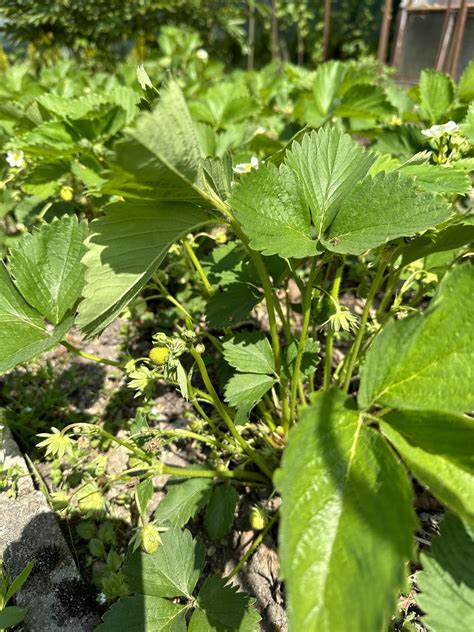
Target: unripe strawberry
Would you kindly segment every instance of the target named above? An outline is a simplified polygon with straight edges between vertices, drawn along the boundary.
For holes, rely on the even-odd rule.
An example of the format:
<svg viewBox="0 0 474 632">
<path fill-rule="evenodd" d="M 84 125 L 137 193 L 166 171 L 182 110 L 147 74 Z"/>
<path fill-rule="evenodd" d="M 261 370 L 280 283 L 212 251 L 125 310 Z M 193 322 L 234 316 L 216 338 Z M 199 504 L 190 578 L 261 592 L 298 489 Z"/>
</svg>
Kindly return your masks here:
<svg viewBox="0 0 474 632">
<path fill-rule="evenodd" d="M 268 518 L 266 512 L 257 506 L 252 506 L 249 517 L 249 522 L 252 529 L 257 530 L 263 530 L 267 526 L 268 522 Z"/>
<path fill-rule="evenodd" d="M 152 363 L 158 366 L 162 366 L 165 365 L 169 356 L 169 348 L 161 346 L 163 347 L 154 347 L 149 353 L 149 357 Z"/>
<path fill-rule="evenodd" d="M 62 186 L 60 190 L 59 194 L 62 200 L 68 202 L 72 201 L 73 197 L 73 191 L 71 187 L 69 186 Z"/>
<path fill-rule="evenodd" d="M 151 524 L 146 524 L 143 528 L 141 534 L 141 544 L 142 548 L 145 552 L 149 554 L 153 554 L 157 550 L 161 543 L 161 538 L 158 529 L 155 525 Z"/>
</svg>

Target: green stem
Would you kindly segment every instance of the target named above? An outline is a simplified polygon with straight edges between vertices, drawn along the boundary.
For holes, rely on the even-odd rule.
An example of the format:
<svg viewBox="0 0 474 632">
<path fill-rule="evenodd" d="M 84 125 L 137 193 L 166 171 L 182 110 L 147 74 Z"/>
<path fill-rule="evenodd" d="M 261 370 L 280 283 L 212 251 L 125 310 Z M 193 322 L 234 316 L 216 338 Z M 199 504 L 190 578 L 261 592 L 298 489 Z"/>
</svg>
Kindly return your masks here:
<svg viewBox="0 0 474 632">
<path fill-rule="evenodd" d="M 205 293 L 209 296 L 213 295 L 213 289 L 198 259 L 190 242 L 186 238 L 182 242 L 187 253 L 200 278 L 205 290 Z"/>
<path fill-rule="evenodd" d="M 276 309 L 282 323 L 286 342 L 289 345 L 291 341 L 291 329 L 288 321 L 284 314 L 282 307 L 279 301 L 277 299 L 274 304 L 275 304 Z"/>
<path fill-rule="evenodd" d="M 385 269 L 387 265 L 386 261 L 382 260 L 380 263 L 370 289 L 366 300 L 361 318 L 360 325 L 354 342 L 349 352 L 347 367 L 345 373 L 345 377 L 343 385 L 343 390 L 346 394 L 348 392 L 353 372 L 364 335 L 369 313 L 373 300 L 382 280 Z"/>
<path fill-rule="evenodd" d="M 68 430 L 82 427 L 87 428 L 91 431 L 91 434 L 98 433 L 104 437 L 124 447 L 131 452 L 138 458 L 151 464 L 154 460 L 145 452 L 136 447 L 104 430 L 102 427 L 86 423 L 73 423 L 62 429 L 61 433 L 65 434 Z"/>
<path fill-rule="evenodd" d="M 225 407 L 222 403 L 210 380 L 206 367 L 200 355 L 196 350 L 192 349 L 191 353 L 197 365 L 204 383 L 213 400 L 215 407 L 226 424 L 231 434 L 246 453 L 271 480 L 272 472 L 262 457 L 253 450 L 237 430 Z"/>
<path fill-rule="evenodd" d="M 391 273 L 388 279 L 385 291 L 382 298 L 377 310 L 377 317 L 379 321 L 380 318 L 384 313 L 387 307 L 392 296 L 400 276 L 401 270 L 401 266 Z"/>
<path fill-rule="evenodd" d="M 232 223 L 232 227 L 237 236 L 241 239 L 251 259 L 254 264 L 260 279 L 264 293 L 267 310 L 273 352 L 275 360 L 275 368 L 277 375 L 280 375 L 282 362 L 281 349 L 277 324 L 275 314 L 276 310 L 274 298 L 269 276 L 267 272 L 261 255 L 250 247 L 248 239 L 242 231 L 238 223 L 234 220 Z M 280 398 L 282 405 L 282 414 L 284 426 L 289 424 L 289 413 L 286 380 L 281 379 L 280 386 Z"/>
<path fill-rule="evenodd" d="M 275 304 L 273 298 L 273 293 L 269 277 L 262 258 L 260 254 L 249 246 L 249 241 L 236 221 L 232 221 L 232 227 L 234 231 L 243 243 L 247 251 L 255 266 L 261 282 L 264 293 L 265 300 L 267 308 L 272 343 L 275 359 L 276 372 L 280 374 L 281 364 L 281 351 L 277 326 L 275 315 Z"/>
<path fill-rule="evenodd" d="M 318 269 L 317 265 L 318 261 L 315 257 L 313 260 L 310 271 L 304 295 L 302 308 L 303 310 L 303 322 L 292 379 L 291 400 L 288 423 L 293 420 L 296 408 L 298 384 L 300 379 L 300 374 L 302 359 L 304 351 L 304 347 L 307 337 L 311 316 L 311 305 L 313 286 Z M 284 429 L 288 430 L 288 427 Z"/>
<path fill-rule="evenodd" d="M 331 383 L 332 359 L 333 344 L 334 338 L 334 331 L 330 324 L 329 327 L 326 342 L 324 376 L 323 389 L 328 390 Z M 344 258 L 338 267 L 337 267 L 330 296 L 337 304 L 344 265 Z"/>
<path fill-rule="evenodd" d="M 261 532 L 256 538 L 248 550 L 237 564 L 230 574 L 224 580 L 227 581 L 234 577 L 241 569 L 262 542 L 267 534 L 276 522 L 278 518 L 278 510 L 272 517 L 265 528 Z"/>
<path fill-rule="evenodd" d="M 101 357 L 96 356 L 87 352 L 81 350 L 65 340 L 61 340 L 60 344 L 73 353 L 80 357 L 91 360 L 95 362 L 107 365 L 123 368 L 123 364 L 120 362 L 111 360 Z"/>
<path fill-rule="evenodd" d="M 234 479 L 243 481 L 258 482 L 268 486 L 268 480 L 257 472 L 244 471 L 238 470 L 206 470 L 174 467 L 163 464 L 159 464 L 156 469 L 158 474 L 165 474 L 173 476 L 191 478 L 217 478 Z"/>
<path fill-rule="evenodd" d="M 203 436 L 197 433 L 183 429 L 176 429 L 172 430 L 155 431 L 153 434 L 157 436 L 169 436 L 179 438 L 191 438 L 213 446 L 220 446 L 219 442 L 215 438 Z"/>
</svg>

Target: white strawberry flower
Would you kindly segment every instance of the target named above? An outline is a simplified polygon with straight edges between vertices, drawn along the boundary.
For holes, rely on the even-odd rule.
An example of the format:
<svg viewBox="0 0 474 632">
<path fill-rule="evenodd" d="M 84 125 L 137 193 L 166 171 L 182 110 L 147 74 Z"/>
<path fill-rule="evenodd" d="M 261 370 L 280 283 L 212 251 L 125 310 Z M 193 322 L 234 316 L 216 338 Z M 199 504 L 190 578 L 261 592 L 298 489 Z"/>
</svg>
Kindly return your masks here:
<svg viewBox="0 0 474 632">
<path fill-rule="evenodd" d="M 207 51 L 205 49 L 201 48 L 196 51 L 197 58 L 205 62 L 208 61 L 209 55 Z"/>
<path fill-rule="evenodd" d="M 248 173 L 253 169 L 258 169 L 259 165 L 258 157 L 252 156 L 249 163 L 239 163 L 233 168 L 233 172 L 237 174 L 244 174 Z"/>
<path fill-rule="evenodd" d="M 18 151 L 14 150 L 8 150 L 6 156 L 6 160 L 10 167 L 14 167 L 19 168 L 23 167 L 24 163 L 25 163 L 24 158 L 24 152 L 21 150 Z"/>
<path fill-rule="evenodd" d="M 447 123 L 439 125 L 434 125 L 427 129 L 423 130 L 421 132 L 425 137 L 430 138 L 439 138 L 444 135 L 450 135 L 454 133 L 459 130 L 459 126 L 454 121 L 450 120 Z"/>
</svg>

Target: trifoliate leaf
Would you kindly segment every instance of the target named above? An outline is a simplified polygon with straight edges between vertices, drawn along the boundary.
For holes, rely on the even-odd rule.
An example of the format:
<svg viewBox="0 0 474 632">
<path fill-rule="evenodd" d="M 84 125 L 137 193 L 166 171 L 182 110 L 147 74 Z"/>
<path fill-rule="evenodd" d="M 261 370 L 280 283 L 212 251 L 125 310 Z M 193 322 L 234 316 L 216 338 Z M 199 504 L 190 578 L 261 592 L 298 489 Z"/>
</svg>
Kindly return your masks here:
<svg viewBox="0 0 474 632">
<path fill-rule="evenodd" d="M 405 565 L 412 555 L 412 538 L 416 522 L 412 507 L 412 493 L 408 477 L 391 449 L 377 431 L 365 424 L 354 404 L 338 391 L 330 391 L 313 396 L 312 405 L 304 409 L 298 422 L 290 432 L 282 463 L 276 482 L 282 496 L 279 544 L 283 578 L 287 587 L 290 629 L 308 632 L 321 632 L 382 630 L 395 608 L 398 592 L 405 579 Z M 378 586 L 368 600 L 366 590 L 368 585 Z"/>
<path fill-rule="evenodd" d="M 275 371 L 275 366 L 272 348 L 268 338 L 256 332 L 246 332 L 237 334 L 223 344 L 223 351 L 224 357 L 229 364 L 239 371 L 244 373 L 271 374 Z"/>
<path fill-rule="evenodd" d="M 188 632 L 209 632 L 214 631 L 225 632 L 256 632 L 259 628 L 260 615 L 251 605 L 248 595 L 239 591 L 236 587 L 228 585 L 218 576 L 212 576 L 205 581 L 198 595 L 198 607 L 194 612 L 189 623 Z"/>
<path fill-rule="evenodd" d="M 472 316 L 474 309 L 474 270 L 468 263 L 455 268 L 445 275 L 426 312 L 407 317 L 404 321 L 391 321 L 376 337 L 369 351 L 361 371 L 361 381 L 358 398 L 359 405 L 365 409 L 375 404 L 407 410 L 436 410 L 462 413 L 474 410 L 474 393 L 472 386 L 474 379 L 474 323 Z"/>
<path fill-rule="evenodd" d="M 312 221 L 319 236 L 328 227 L 336 215 L 344 199 L 352 190 L 357 182 L 365 176 L 376 157 L 362 148 L 346 134 L 335 128 L 328 127 L 304 136 L 301 143 L 294 143 L 287 154 L 285 162 L 296 174 L 302 191 L 311 210 Z"/>
<path fill-rule="evenodd" d="M 153 596 L 139 594 L 122 598 L 111 607 L 103 616 L 103 623 L 96 628 L 97 632 L 142 632 L 146 630 L 164 632 L 186 632 L 186 625 L 185 616 L 187 609 L 186 605 L 177 604 L 170 601 Z"/>
<path fill-rule="evenodd" d="M 161 500 L 156 509 L 154 515 L 154 521 L 159 525 L 165 525 L 169 524 L 178 527 L 182 527 L 204 507 L 207 503 L 211 494 L 212 488 L 212 481 L 205 478 L 191 478 L 190 480 L 169 482 L 166 488 L 166 496 Z"/>
<path fill-rule="evenodd" d="M 397 411 L 385 416 L 381 424 L 381 428 L 418 480 L 429 488 L 432 494 L 463 519 L 470 521 L 474 524 L 474 510 L 472 504 L 472 492 L 474 488 L 474 460 L 472 456 L 472 446 L 474 442 L 474 422 L 466 417 L 431 411 Z"/>
<path fill-rule="evenodd" d="M 213 490 L 208 505 L 206 513 L 206 525 L 208 534 L 211 540 L 217 540 L 223 538 L 231 529 L 237 504 L 239 500 L 239 494 L 232 485 L 226 484 L 217 486 Z"/>
<path fill-rule="evenodd" d="M 458 632 L 462 630 L 471 630 L 474 626 L 474 541 L 473 532 L 464 526 L 461 520 L 447 513 L 441 526 L 441 535 L 433 539 L 430 553 L 421 553 L 421 561 L 423 570 L 416 575 L 417 586 L 421 592 L 417 594 L 417 604 L 426 613 L 422 620 L 431 632 Z"/>
<path fill-rule="evenodd" d="M 242 409 L 249 412 L 254 406 L 273 385 L 275 381 L 272 377 L 265 375 L 237 373 L 227 382 L 225 389 L 225 398 L 226 402 L 238 409 Z"/>
<path fill-rule="evenodd" d="M 163 533 L 161 546 L 152 554 L 146 554 L 139 550 L 135 551 L 126 561 L 124 568 L 127 584 L 133 592 L 150 596 L 171 598 L 181 596 L 191 596 L 200 575 L 204 561 L 204 548 L 200 541 L 193 539 L 189 531 L 172 527 Z"/>
<path fill-rule="evenodd" d="M 210 217 L 205 211 L 187 204 L 171 203 L 133 202 L 135 203 L 117 203 L 107 208 L 107 214 L 91 223 L 92 232 L 87 243 L 88 250 L 83 261 L 86 267 L 84 298 L 79 307 L 78 323 L 82 330 L 90 336 L 100 333 L 141 290 L 161 263 L 172 243 L 181 236 L 204 224 Z"/>
<path fill-rule="evenodd" d="M 400 236 L 410 236 L 429 228 L 433 228 L 450 216 L 451 212 L 449 205 L 441 199 L 431 194 L 418 192 L 411 180 L 402 178 L 396 173 L 383 174 L 379 173 L 374 178 L 368 177 L 356 186 L 351 194 L 346 199 L 324 238 L 323 243 L 329 250 L 340 253 L 360 255 L 365 251 L 379 246 Z"/>
<path fill-rule="evenodd" d="M 25 234 L 19 243 L 12 249 L 8 267 L 17 287 L 31 306 L 56 325 L 63 319 L 67 311 L 73 308 L 81 293 L 84 281 L 84 268 L 81 262 L 85 249 L 84 242 L 88 231 L 86 222 L 79 222 L 75 216 L 64 216 L 59 220 L 55 220 L 49 224 L 43 224 L 31 234 Z"/>
<path fill-rule="evenodd" d="M 270 163 L 242 177 L 242 183 L 235 188 L 229 202 L 246 235 L 250 238 L 250 246 L 266 255 L 278 254 L 282 257 L 305 257 L 315 255 L 318 251 L 311 228 L 311 217 L 300 187 L 294 174 L 283 164 L 278 168 Z"/>
</svg>

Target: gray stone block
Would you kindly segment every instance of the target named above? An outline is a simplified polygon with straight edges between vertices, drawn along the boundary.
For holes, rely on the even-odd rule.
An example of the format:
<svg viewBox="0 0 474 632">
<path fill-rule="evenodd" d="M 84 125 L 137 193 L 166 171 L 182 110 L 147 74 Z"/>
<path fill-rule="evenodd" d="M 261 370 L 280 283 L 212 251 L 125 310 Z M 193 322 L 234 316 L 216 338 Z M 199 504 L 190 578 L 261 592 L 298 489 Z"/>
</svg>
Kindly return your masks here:
<svg viewBox="0 0 474 632">
<path fill-rule="evenodd" d="M 35 489 L 26 465 L 10 432 L 4 427 L 0 427 L 0 462 L 6 468 L 16 464 L 28 475 L 20 478 L 17 497 L 11 498 L 4 492 L 0 492 L 0 555 L 10 575 L 14 578 L 33 557 L 36 562 L 30 577 L 16 597 L 16 604 L 28 608 L 28 613 L 23 625 L 27 632 L 92 632 L 100 621 L 94 601 L 95 590 L 82 581 L 69 548 L 65 540 L 55 515 L 49 507 L 43 494 Z"/>
</svg>

